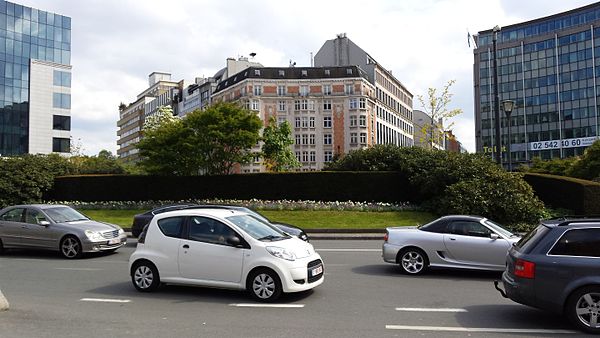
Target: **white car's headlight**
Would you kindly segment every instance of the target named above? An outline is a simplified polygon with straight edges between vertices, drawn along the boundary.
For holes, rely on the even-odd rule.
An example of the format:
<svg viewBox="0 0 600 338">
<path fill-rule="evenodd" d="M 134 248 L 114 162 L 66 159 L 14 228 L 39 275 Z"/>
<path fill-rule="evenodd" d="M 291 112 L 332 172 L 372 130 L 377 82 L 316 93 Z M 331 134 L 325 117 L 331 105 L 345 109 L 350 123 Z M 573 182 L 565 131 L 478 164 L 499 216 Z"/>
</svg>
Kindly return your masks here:
<svg viewBox="0 0 600 338">
<path fill-rule="evenodd" d="M 269 253 L 276 257 L 287 260 L 292 261 L 294 261 L 296 258 L 294 254 L 290 252 L 283 248 L 279 247 L 268 246 L 266 249 Z"/>
<path fill-rule="evenodd" d="M 121 228 L 119 228 L 118 233 L 120 235 L 124 234 L 125 233 L 123 229 Z"/>
<path fill-rule="evenodd" d="M 90 241 L 101 241 L 105 240 L 105 239 L 100 232 L 88 230 L 87 231 L 86 229 L 85 234 Z"/>
</svg>

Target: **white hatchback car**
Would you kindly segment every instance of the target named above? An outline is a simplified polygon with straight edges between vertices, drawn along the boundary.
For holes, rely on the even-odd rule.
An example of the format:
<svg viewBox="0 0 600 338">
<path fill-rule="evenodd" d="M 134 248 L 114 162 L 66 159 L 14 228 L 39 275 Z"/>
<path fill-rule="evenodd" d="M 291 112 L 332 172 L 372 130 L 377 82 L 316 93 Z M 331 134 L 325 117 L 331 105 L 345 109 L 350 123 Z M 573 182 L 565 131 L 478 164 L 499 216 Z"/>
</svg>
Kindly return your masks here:
<svg viewBox="0 0 600 338">
<path fill-rule="evenodd" d="M 312 245 L 297 238 L 289 235 L 249 214 L 239 211 L 224 209 L 187 209 L 162 213 L 155 216 L 140 236 L 136 250 L 130 257 L 129 265 L 132 282 L 138 291 L 152 291 L 158 288 L 161 283 L 194 285 L 200 286 L 246 290 L 256 299 L 262 301 L 272 301 L 278 298 L 283 292 L 288 293 L 309 290 L 323 283 L 324 268 L 321 258 Z"/>
</svg>

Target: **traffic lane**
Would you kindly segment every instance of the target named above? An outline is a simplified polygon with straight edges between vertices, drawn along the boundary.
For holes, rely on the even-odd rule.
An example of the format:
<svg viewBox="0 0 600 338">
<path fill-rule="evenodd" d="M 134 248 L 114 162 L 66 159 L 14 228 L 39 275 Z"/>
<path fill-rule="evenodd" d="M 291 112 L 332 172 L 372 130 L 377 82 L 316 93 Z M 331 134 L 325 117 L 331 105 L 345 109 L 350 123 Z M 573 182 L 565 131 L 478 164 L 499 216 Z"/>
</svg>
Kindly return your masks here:
<svg viewBox="0 0 600 338">
<path fill-rule="evenodd" d="M 85 322 L 97 337 L 118 332 L 159 336 L 202 332 L 207 335 L 217 332 L 249 336 L 305 336 L 312 332 L 334 337 L 372 336 L 421 336 L 424 332 L 414 331 L 389 332 L 387 325 L 429 325 L 435 322 L 438 326 L 461 327 L 518 327 L 524 323 L 513 323 L 514 319 L 524 314 L 535 328 L 556 327 L 556 318 L 537 318 L 525 314 L 534 311 L 501 298 L 492 285 L 495 274 L 475 272 L 436 271 L 422 277 L 401 275 L 397 266 L 381 262 L 380 251 L 322 251 L 326 267 L 326 282 L 312 292 L 285 296 L 279 303 L 302 304 L 303 308 L 282 309 L 262 308 L 235 308 L 228 304 L 253 303 L 244 292 L 169 286 L 152 295 L 136 292 L 128 279 L 127 260 L 134 248 L 126 247 L 111 255 L 96 255 L 80 260 L 70 261 L 45 253 L 9 252 L 0 262 L 9 274 L 0 273 L 0 283 L 13 308 L 7 315 L 16 336 L 44 336 L 46 325 L 59 331 L 63 326 L 79 332 L 75 324 Z M 451 314 L 398 312 L 396 307 L 436 307 L 473 307 L 468 313 Z M 372 243 L 353 245 L 346 241 L 343 246 L 335 248 L 329 243 L 314 242 L 317 249 L 372 249 Z M 130 300 L 130 303 L 104 303 L 82 302 L 82 298 Z M 426 331 L 427 335 L 448 337 L 455 334 L 446 332 L 439 333 Z M 488 318 L 497 318 L 500 308 L 503 318 L 490 322 Z"/>
</svg>

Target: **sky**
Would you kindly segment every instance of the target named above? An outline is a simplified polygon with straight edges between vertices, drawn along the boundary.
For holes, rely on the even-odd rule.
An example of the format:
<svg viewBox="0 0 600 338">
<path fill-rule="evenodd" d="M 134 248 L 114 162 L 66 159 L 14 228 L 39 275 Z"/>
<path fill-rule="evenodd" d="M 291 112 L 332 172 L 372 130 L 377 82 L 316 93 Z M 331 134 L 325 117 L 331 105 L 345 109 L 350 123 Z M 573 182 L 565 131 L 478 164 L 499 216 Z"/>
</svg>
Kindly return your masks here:
<svg viewBox="0 0 600 338">
<path fill-rule="evenodd" d="M 473 95 L 473 53 L 467 42 L 467 34 L 535 19 L 593 3 L 587 0 L 372 0 L 368 2 L 355 0 L 301 1 L 269 0 L 168 0 L 14 0 L 20 4 L 72 17 L 72 134 L 75 146 L 87 155 L 96 155 L 102 148 L 116 154 L 118 107 L 120 102 L 131 103 L 148 85 L 148 75 L 154 71 L 170 72 L 174 81 L 193 81 L 195 77 L 211 76 L 225 66 L 226 58 L 256 54 L 255 60 L 268 67 L 286 67 L 291 59 L 299 66 L 310 66 L 310 53 L 316 54 L 324 42 L 342 33 L 367 52 L 381 65 L 392 72 L 415 97 L 412 108 L 422 110 L 417 95 L 426 95 L 428 87 L 441 88 L 450 80 L 457 80 L 450 90 L 453 95 L 449 109 L 461 108 L 463 113 L 447 123 L 453 123 L 454 134 L 469 152 L 475 152 L 474 102 Z"/>
</svg>

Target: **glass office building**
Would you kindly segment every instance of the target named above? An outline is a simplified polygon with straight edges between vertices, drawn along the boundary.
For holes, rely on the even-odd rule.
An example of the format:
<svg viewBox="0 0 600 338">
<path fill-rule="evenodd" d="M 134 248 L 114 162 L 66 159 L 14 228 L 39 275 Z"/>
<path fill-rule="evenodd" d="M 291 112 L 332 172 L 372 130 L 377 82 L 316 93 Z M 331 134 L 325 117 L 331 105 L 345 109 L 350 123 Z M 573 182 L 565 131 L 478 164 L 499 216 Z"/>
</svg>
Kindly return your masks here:
<svg viewBox="0 0 600 338">
<path fill-rule="evenodd" d="M 535 157 L 547 159 L 581 155 L 585 149 L 595 141 L 598 135 L 600 68 L 600 2 L 578 9 L 502 28 L 497 34 L 497 66 L 499 101 L 514 100 L 516 105 L 511 118 L 511 154 L 513 163 L 528 163 Z M 495 137 L 493 70 L 493 30 L 480 31 L 476 38 L 477 45 L 474 51 L 474 89 L 477 151 L 492 155 L 496 148 Z M 507 162 L 508 126 L 504 112 L 500 109 L 503 163 Z"/>
<path fill-rule="evenodd" d="M 71 75 L 70 57 L 71 43 L 71 19 L 64 16 L 0 0 L 0 155 L 5 156 L 33 153 L 68 152 L 70 135 Z"/>
</svg>

